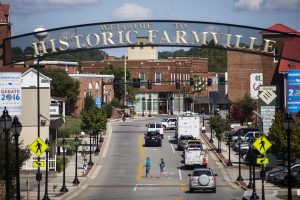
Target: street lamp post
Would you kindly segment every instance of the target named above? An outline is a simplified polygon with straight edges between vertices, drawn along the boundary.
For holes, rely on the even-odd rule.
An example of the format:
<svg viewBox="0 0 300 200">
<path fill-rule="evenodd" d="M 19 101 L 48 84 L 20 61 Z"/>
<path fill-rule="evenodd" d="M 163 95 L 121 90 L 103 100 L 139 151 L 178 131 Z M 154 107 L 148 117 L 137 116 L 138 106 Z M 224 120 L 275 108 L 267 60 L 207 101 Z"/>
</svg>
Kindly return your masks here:
<svg viewBox="0 0 300 200">
<path fill-rule="evenodd" d="M 10 190 L 11 184 L 10 171 L 9 146 L 9 131 L 12 123 L 12 119 L 5 107 L 2 115 L 0 118 L 0 122 L 1 132 L 2 130 L 5 134 L 5 158 L 6 162 L 5 167 L 5 180 L 6 196 L 6 200 L 9 200 L 10 198 Z"/>
<path fill-rule="evenodd" d="M 213 138 L 212 140 L 213 134 L 213 132 L 211 124 L 209 123 L 211 134 L 210 133 L 210 138 L 209 143 L 214 143 Z M 211 122 L 211 118 L 212 118 L 211 116 L 210 120 Z"/>
<path fill-rule="evenodd" d="M 75 177 L 73 181 L 73 184 L 79 184 L 80 182 L 77 175 L 77 157 L 79 142 L 78 137 L 76 136 L 74 141 L 75 149 Z"/>
<path fill-rule="evenodd" d="M 149 112 L 148 117 L 152 117 L 151 112 L 152 107 L 151 105 L 152 101 L 151 103 L 152 100 L 151 97 L 152 97 L 150 93 L 149 96 Z"/>
<path fill-rule="evenodd" d="M 89 156 L 89 160 L 88 165 L 93 165 L 94 163 L 92 161 L 92 155 L 91 149 L 92 141 L 91 140 L 92 136 L 91 138 L 92 132 L 91 130 L 90 132 L 90 143 Z"/>
<path fill-rule="evenodd" d="M 241 151 L 239 150 L 241 150 L 240 146 L 241 148 L 241 139 L 239 134 L 238 139 L 238 143 L 239 147 L 238 145 L 239 149 L 238 147 L 239 154 L 238 152 L 239 161 L 238 162 L 239 166 L 238 169 L 239 167 L 239 172 L 238 176 L 236 180 L 239 181 L 243 181 L 243 179 L 241 175 L 241 153 L 240 155 Z"/>
<path fill-rule="evenodd" d="M 144 118 L 144 114 L 145 104 L 145 97 L 142 97 L 142 115 Z"/>
<path fill-rule="evenodd" d="M 15 144 L 16 162 L 16 196 L 17 200 L 21 199 L 20 196 L 20 169 L 19 152 L 19 139 L 20 133 L 22 129 L 22 125 L 19 121 L 17 116 L 16 115 L 13 119 L 13 121 L 11 127 L 12 128 L 14 133 Z"/>
<path fill-rule="evenodd" d="M 48 148 L 46 150 L 46 168 L 45 183 L 45 193 L 43 199 L 44 200 L 50 200 L 50 199 L 48 195 L 48 171 L 49 171 L 48 167 L 49 151 L 50 144 L 48 139 L 46 139 L 45 142 L 47 144 Z"/>
<path fill-rule="evenodd" d="M 288 169 L 288 200 L 291 200 L 292 198 L 292 193 L 291 176 L 291 154 L 290 156 L 291 147 L 290 140 L 291 136 L 292 128 L 294 121 L 292 118 L 290 113 L 287 113 L 283 122 L 283 126 L 287 134 L 287 151 Z M 297 122 L 299 118 L 299 112 L 297 115 Z"/>
<path fill-rule="evenodd" d="M 255 168 L 256 156 L 257 158 L 255 151 L 252 146 L 253 143 L 255 139 L 253 137 L 250 142 L 251 144 L 249 146 L 249 152 L 248 156 L 250 164 L 251 166 L 252 164 L 252 179 L 253 183 L 252 187 L 253 191 L 252 189 L 252 194 L 250 198 L 250 200 L 255 200 L 259 199 L 259 198 L 256 192 L 256 179 Z"/>
<path fill-rule="evenodd" d="M 231 142 L 231 135 L 229 132 L 228 137 L 228 150 L 229 154 L 228 155 L 228 159 L 227 166 L 233 166 L 232 162 L 231 161 L 231 152 L 230 148 Z"/>
<path fill-rule="evenodd" d="M 62 141 L 63 155 L 63 185 L 61 189 L 60 188 L 60 192 L 68 192 L 68 190 L 65 184 L 65 164 L 66 166 L 65 161 L 65 157 L 67 145 L 67 143 L 64 137 Z"/>
<path fill-rule="evenodd" d="M 100 134 L 97 134 L 96 137 L 96 147 L 95 151 L 96 153 L 100 152 L 99 143 L 98 135 Z"/>
<path fill-rule="evenodd" d="M 170 114 L 173 115 L 173 98 L 174 100 L 173 96 L 170 97 L 170 101 L 171 107 Z"/>
</svg>

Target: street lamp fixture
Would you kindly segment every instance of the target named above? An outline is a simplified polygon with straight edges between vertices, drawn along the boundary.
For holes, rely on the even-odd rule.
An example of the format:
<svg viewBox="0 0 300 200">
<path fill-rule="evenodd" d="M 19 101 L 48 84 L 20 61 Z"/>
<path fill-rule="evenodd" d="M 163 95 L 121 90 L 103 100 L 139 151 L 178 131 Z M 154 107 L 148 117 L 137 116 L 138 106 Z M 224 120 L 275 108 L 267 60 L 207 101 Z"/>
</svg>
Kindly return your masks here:
<svg viewBox="0 0 300 200">
<path fill-rule="evenodd" d="M 62 141 L 61 145 L 62 143 L 63 153 L 63 185 L 61 189 L 60 188 L 60 192 L 68 192 L 68 190 L 65 184 L 65 164 L 66 166 L 65 161 L 65 157 L 67 145 L 67 143 L 64 137 Z"/>
<path fill-rule="evenodd" d="M 288 200 L 291 200 L 292 198 L 292 193 L 291 176 L 291 157 L 290 153 L 291 149 L 290 139 L 291 137 L 292 129 L 294 122 L 293 117 L 292 119 L 291 113 L 287 113 L 284 120 L 283 121 L 283 126 L 287 134 L 287 151 L 288 169 Z M 300 121 L 300 116 L 298 111 L 296 118 L 297 116 L 297 122 Z"/>
<path fill-rule="evenodd" d="M 45 193 L 43 199 L 44 200 L 50 200 L 49 196 L 48 195 L 48 173 L 49 169 L 48 168 L 49 154 L 49 150 L 50 144 L 48 139 L 46 139 L 45 142 L 47 144 L 48 148 L 46 150 L 46 168 L 45 183 Z"/>
<path fill-rule="evenodd" d="M 73 184 L 79 184 L 80 182 L 77 175 L 77 159 L 78 147 L 80 143 L 80 142 L 77 136 L 76 136 L 74 140 L 75 150 L 75 177 L 73 181 Z"/>
<path fill-rule="evenodd" d="M 142 116 L 144 117 L 145 103 L 145 97 L 142 97 Z"/>
<path fill-rule="evenodd" d="M 0 118 L 0 128 L 5 134 L 5 158 L 6 162 L 5 169 L 5 176 L 6 196 L 6 200 L 9 200 L 10 198 L 10 192 L 11 184 L 10 171 L 9 146 L 9 134 L 10 128 L 12 124 L 12 119 L 5 107 L 2 115 Z"/>
<path fill-rule="evenodd" d="M 89 147 L 90 145 L 89 150 L 89 160 L 88 165 L 92 166 L 94 163 L 92 161 L 92 154 L 91 150 L 92 146 L 91 148 L 92 144 L 92 131 L 90 131 L 90 143 Z"/>
</svg>

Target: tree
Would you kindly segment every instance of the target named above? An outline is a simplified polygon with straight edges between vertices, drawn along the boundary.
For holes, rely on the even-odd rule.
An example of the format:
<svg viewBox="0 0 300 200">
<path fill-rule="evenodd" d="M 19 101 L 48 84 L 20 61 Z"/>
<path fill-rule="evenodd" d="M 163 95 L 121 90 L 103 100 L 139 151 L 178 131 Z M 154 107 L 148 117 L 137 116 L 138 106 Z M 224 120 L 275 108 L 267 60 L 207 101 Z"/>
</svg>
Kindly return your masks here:
<svg viewBox="0 0 300 200">
<path fill-rule="evenodd" d="M 225 133 L 225 132 L 230 130 L 230 124 L 228 120 L 227 119 L 223 119 L 221 116 L 217 115 L 210 118 L 209 124 L 212 130 L 213 129 L 215 131 L 217 139 L 218 139 L 218 147 L 217 152 L 220 153 L 221 153 L 221 141 L 223 137 L 224 139 Z"/>
<path fill-rule="evenodd" d="M 43 69 L 41 72 L 52 79 L 51 86 L 51 95 L 54 96 L 61 97 L 65 98 L 66 102 L 66 113 L 69 114 L 73 112 L 76 107 L 76 104 L 79 93 L 79 83 L 78 81 L 71 78 L 65 71 L 56 69 Z"/>
<path fill-rule="evenodd" d="M 95 106 L 95 102 L 92 96 L 88 95 L 84 98 L 84 109 L 87 109 L 85 110 L 96 108 Z"/>
<path fill-rule="evenodd" d="M 248 120 L 252 115 L 253 111 L 255 110 L 257 106 L 257 102 L 251 98 L 249 94 L 247 93 L 245 93 L 243 98 L 240 99 L 235 103 L 240 110 L 239 112 L 243 113 L 242 114 L 242 119 L 241 119 L 244 123 L 244 121 L 248 122 Z"/>
<path fill-rule="evenodd" d="M 111 74 L 115 76 L 115 80 L 118 80 L 122 82 L 118 82 L 114 85 L 115 99 L 116 97 L 119 101 L 122 99 L 124 99 L 124 92 L 125 88 L 123 83 L 124 81 L 124 68 L 122 67 L 114 67 L 113 65 L 109 65 L 109 66 L 103 69 L 100 73 L 101 74 Z M 126 87 L 127 93 L 126 97 L 127 101 L 134 101 L 135 99 L 136 90 L 133 88 L 131 84 L 127 84 Z M 128 82 L 132 82 L 131 74 L 129 69 L 126 69 L 126 81 Z"/>
<path fill-rule="evenodd" d="M 95 107 L 94 108 L 84 109 L 81 114 L 81 121 L 82 119 L 81 125 L 81 129 L 85 131 L 85 132 L 89 132 L 92 135 L 96 135 L 106 129 L 107 117 L 106 117 L 107 115 L 104 109 L 100 109 Z"/>
<path fill-rule="evenodd" d="M 273 145 L 270 149 L 270 153 L 271 153 L 275 155 L 279 158 L 283 160 L 284 164 L 287 160 L 286 152 L 287 146 L 287 134 L 283 126 L 283 121 L 285 117 L 285 111 L 279 110 L 275 113 L 275 118 L 272 124 L 270 131 L 268 135 L 269 139 Z M 300 139 L 300 129 L 299 125 L 295 122 L 292 128 L 291 137 L 291 158 L 296 158 L 297 153 L 299 153 L 300 149 L 299 145 Z"/>
</svg>

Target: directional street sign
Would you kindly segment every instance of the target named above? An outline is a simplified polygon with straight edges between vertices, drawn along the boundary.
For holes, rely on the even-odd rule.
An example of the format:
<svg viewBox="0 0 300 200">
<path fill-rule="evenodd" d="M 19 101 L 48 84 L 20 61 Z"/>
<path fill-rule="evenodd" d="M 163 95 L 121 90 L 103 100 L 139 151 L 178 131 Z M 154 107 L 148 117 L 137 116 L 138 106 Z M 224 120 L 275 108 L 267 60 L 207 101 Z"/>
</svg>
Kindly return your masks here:
<svg viewBox="0 0 300 200">
<path fill-rule="evenodd" d="M 43 161 L 34 161 L 33 163 L 32 161 L 33 167 L 44 167 L 45 166 L 45 162 Z"/>
<path fill-rule="evenodd" d="M 31 151 L 32 151 L 38 156 L 40 156 L 46 149 L 47 151 L 48 146 L 39 136 L 30 146 Z"/>
<path fill-rule="evenodd" d="M 270 141 L 264 136 L 260 136 L 260 137 L 256 139 L 253 143 L 253 146 L 261 153 L 259 154 L 264 154 L 272 145 Z"/>
<path fill-rule="evenodd" d="M 261 164 L 265 165 L 269 163 L 269 159 L 267 158 L 257 158 L 256 162 L 257 164 Z"/>
</svg>

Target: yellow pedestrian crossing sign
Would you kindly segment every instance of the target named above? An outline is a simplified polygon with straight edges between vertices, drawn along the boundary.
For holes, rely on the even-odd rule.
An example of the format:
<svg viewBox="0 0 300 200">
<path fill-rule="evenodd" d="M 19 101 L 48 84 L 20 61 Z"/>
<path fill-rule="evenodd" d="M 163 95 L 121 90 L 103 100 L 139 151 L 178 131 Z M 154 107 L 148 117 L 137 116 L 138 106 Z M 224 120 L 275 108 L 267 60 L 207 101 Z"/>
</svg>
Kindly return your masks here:
<svg viewBox="0 0 300 200">
<path fill-rule="evenodd" d="M 269 159 L 267 158 L 257 158 L 256 162 L 258 163 L 256 164 L 261 164 L 265 165 L 269 163 Z"/>
<path fill-rule="evenodd" d="M 264 154 L 272 145 L 270 141 L 264 136 L 260 136 L 260 137 L 256 139 L 253 143 L 253 146 L 261 153 L 259 154 Z"/>
<path fill-rule="evenodd" d="M 32 161 L 33 167 L 44 167 L 45 166 L 45 162 L 43 161 L 34 161 L 33 163 Z"/>
<path fill-rule="evenodd" d="M 31 151 L 32 151 L 38 156 L 40 156 L 46 149 L 47 151 L 48 146 L 39 136 L 30 146 Z"/>
</svg>

